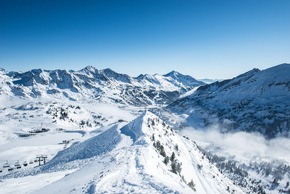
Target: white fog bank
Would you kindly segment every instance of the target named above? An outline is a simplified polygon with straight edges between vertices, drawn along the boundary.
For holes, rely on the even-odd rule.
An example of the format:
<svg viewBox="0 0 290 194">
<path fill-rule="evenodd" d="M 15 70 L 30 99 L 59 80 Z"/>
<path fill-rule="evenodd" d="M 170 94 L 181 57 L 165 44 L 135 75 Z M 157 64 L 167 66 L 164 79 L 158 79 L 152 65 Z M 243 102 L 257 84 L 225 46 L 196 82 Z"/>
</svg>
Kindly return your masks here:
<svg viewBox="0 0 290 194">
<path fill-rule="evenodd" d="M 252 159 L 271 160 L 284 160 L 290 164 L 290 139 L 284 138 L 278 138 L 267 140 L 260 134 L 243 132 L 229 133 L 223 133 L 219 132 L 218 127 L 214 126 L 205 130 L 199 130 L 192 128 L 186 128 L 181 130 L 180 134 L 188 137 L 192 140 L 196 141 L 201 147 L 209 149 L 216 152 L 218 154 L 225 154 L 235 156 L 236 160 L 249 161 Z"/>
</svg>

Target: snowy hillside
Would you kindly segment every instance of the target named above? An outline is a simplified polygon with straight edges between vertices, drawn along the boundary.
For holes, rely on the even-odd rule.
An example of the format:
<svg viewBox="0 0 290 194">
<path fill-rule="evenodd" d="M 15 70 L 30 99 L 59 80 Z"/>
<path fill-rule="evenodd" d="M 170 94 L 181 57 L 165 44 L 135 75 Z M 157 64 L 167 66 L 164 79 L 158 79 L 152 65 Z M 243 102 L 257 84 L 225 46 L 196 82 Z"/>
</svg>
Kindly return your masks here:
<svg viewBox="0 0 290 194">
<path fill-rule="evenodd" d="M 134 120 L 127 124 L 117 125 L 113 126 L 102 133 L 89 139 L 73 145 L 68 148 L 61 151 L 51 160 L 47 164 L 37 168 L 26 171 L 20 171 L 13 175 L 13 179 L 9 174 L 3 177 L 0 183 L 0 189 L 5 193 L 15 192 L 20 193 L 121 193 L 226 193 L 230 192 L 243 193 L 243 191 L 238 188 L 213 165 L 211 164 L 195 143 L 176 134 L 172 128 L 159 118 L 150 112 L 146 112 Z M 30 182 L 39 183 L 31 185 Z M 18 184 L 17 189 L 13 185 Z"/>
<path fill-rule="evenodd" d="M 262 71 L 254 69 L 235 78 L 199 87 L 193 94 L 177 101 L 173 103 L 169 106 L 170 110 L 178 114 L 183 113 L 187 113 L 186 122 L 189 126 L 199 127 L 207 126 L 213 124 L 217 124 L 221 125 L 230 131 L 240 131 L 259 132 L 270 138 L 277 136 L 281 136 L 290 137 L 290 64 L 283 64 Z"/>
</svg>

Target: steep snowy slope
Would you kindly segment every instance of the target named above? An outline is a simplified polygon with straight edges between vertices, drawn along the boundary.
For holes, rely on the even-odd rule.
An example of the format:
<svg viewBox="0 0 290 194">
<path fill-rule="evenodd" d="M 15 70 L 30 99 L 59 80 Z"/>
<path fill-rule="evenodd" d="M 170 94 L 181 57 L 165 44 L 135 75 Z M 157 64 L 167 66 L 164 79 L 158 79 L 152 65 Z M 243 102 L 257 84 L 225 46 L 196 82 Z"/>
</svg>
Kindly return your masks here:
<svg viewBox="0 0 290 194">
<path fill-rule="evenodd" d="M 0 188 L 7 193 L 12 191 L 19 193 L 25 192 L 42 193 L 211 193 L 244 193 L 238 188 L 228 179 L 222 174 L 218 170 L 215 166 L 211 164 L 195 143 L 176 134 L 172 128 L 159 118 L 150 112 L 146 112 L 133 121 L 126 125 L 115 125 L 99 135 L 63 150 L 44 166 L 27 172 L 18 173 L 13 175 L 14 178 L 13 183 L 11 181 L 12 175 L 5 175 L 0 183 Z M 40 185 L 25 184 L 23 180 L 40 181 Z M 16 188 L 12 185 L 17 184 L 20 185 Z M 50 176 L 56 175 L 54 179 Z"/>
<path fill-rule="evenodd" d="M 235 78 L 199 87 L 193 94 L 185 98 L 179 100 L 168 106 L 171 110 L 179 114 L 184 113 L 188 114 L 187 123 L 196 127 L 201 127 L 205 125 L 216 124 L 220 124 L 230 130 L 236 130 L 260 132 L 268 137 L 281 136 L 290 137 L 290 64 L 282 64 L 262 71 L 254 69 Z"/>
</svg>

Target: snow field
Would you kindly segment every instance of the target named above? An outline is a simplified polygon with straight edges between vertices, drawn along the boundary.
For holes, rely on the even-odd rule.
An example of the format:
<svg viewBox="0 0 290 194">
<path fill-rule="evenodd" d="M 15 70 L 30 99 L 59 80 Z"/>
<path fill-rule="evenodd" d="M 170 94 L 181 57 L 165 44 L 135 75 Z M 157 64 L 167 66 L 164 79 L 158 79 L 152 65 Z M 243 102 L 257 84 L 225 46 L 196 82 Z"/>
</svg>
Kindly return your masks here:
<svg viewBox="0 0 290 194">
<path fill-rule="evenodd" d="M 219 173 L 217 169 L 206 160 L 202 158 L 202 154 L 196 145 L 192 142 L 178 136 L 170 126 L 153 114 L 147 111 L 136 119 L 128 124 L 115 125 L 100 134 L 81 142 L 61 151 L 50 161 L 44 166 L 40 168 L 33 176 L 39 176 L 45 173 L 49 172 L 53 174 L 74 170 L 59 179 L 55 179 L 42 187 L 36 189 L 32 184 L 30 192 L 39 193 L 196 193 L 225 193 L 228 185 L 238 193 L 244 193 L 234 186 L 232 182 Z M 172 166 L 175 162 L 181 164 L 181 169 L 175 173 Z M 170 156 L 173 152 L 176 156 L 165 164 L 165 156 Z M 4 185 L 7 192 L 11 189 L 8 183 Z M 25 177 L 16 177 L 18 182 L 21 182 Z M 193 182 L 192 188 L 188 187 L 189 181 Z M 202 169 L 198 169 L 197 165 L 202 165 Z"/>
</svg>

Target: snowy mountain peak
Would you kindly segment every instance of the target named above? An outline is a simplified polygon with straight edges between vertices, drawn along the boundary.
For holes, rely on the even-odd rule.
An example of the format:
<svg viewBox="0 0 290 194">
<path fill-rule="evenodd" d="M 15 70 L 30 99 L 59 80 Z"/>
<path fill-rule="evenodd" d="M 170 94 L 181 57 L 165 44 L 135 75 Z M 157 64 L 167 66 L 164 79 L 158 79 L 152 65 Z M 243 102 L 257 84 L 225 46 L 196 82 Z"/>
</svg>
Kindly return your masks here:
<svg viewBox="0 0 290 194">
<path fill-rule="evenodd" d="M 115 80 L 126 83 L 130 83 L 129 84 L 133 82 L 132 78 L 129 75 L 125 74 L 121 74 L 116 72 L 109 68 L 105 68 L 107 69 L 100 70 L 100 73 L 107 77 L 107 78 L 111 80 Z"/>
<path fill-rule="evenodd" d="M 95 67 L 91 66 L 86 66 L 86 67 L 80 70 L 79 71 L 79 72 L 83 72 L 87 74 L 94 74 L 98 71 L 97 70 Z"/>
<path fill-rule="evenodd" d="M 176 71 L 172 71 L 164 75 L 166 77 L 170 77 L 174 79 L 189 79 L 193 80 L 194 79 L 196 81 L 195 79 L 188 75 L 184 75 Z"/>
<path fill-rule="evenodd" d="M 203 85 L 205 84 L 201 81 L 199 81 L 188 75 L 184 75 L 176 71 L 172 71 L 169 73 L 164 75 L 165 77 L 170 78 L 183 84 L 184 86 L 193 85 L 198 86 Z"/>
<path fill-rule="evenodd" d="M 110 74 L 114 75 L 115 74 L 119 74 L 110 68 L 106 68 L 101 70 L 100 69 L 100 73 L 106 74 Z"/>
<path fill-rule="evenodd" d="M 32 69 L 31 72 L 35 74 L 39 74 L 43 72 L 44 70 L 40 68 L 36 69 Z"/>
<path fill-rule="evenodd" d="M 184 76 L 184 75 L 174 70 L 170 72 L 164 75 L 164 76 L 169 77 L 169 76 L 174 78 L 175 76 L 175 78 L 179 76 Z"/>
<path fill-rule="evenodd" d="M 246 72 L 247 73 L 244 73 L 236 77 L 237 78 L 247 78 L 252 76 L 261 71 L 262 70 L 260 70 L 256 68 L 255 68 L 251 70 Z"/>
</svg>

